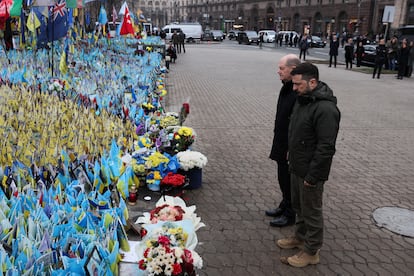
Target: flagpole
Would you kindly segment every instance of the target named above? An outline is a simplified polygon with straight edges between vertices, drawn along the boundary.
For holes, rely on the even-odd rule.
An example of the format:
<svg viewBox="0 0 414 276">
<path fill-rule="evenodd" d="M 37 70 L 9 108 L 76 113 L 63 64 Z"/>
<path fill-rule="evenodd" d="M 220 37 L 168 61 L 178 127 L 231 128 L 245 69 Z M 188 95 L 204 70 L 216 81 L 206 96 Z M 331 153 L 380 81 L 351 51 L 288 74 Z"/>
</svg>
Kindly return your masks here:
<svg viewBox="0 0 414 276">
<path fill-rule="evenodd" d="M 54 31 L 55 23 L 53 19 L 52 24 L 52 47 L 51 45 L 52 51 L 52 79 L 54 76 Z M 56 1 L 55 4 L 56 6 Z M 54 10 L 54 7 L 53 8 Z M 52 15 L 53 17 L 53 14 Z"/>
</svg>

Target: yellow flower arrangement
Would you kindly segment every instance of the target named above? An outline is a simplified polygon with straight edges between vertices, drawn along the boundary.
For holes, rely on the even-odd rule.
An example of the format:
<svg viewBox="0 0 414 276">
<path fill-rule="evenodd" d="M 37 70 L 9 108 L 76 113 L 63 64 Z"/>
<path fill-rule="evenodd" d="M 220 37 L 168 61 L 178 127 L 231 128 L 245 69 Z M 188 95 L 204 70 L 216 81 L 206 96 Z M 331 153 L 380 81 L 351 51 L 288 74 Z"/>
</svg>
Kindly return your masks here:
<svg viewBox="0 0 414 276">
<path fill-rule="evenodd" d="M 195 135 L 193 129 L 188 127 L 183 126 L 179 128 L 177 132 L 175 132 L 173 138 L 172 145 L 175 151 L 175 152 L 184 151 L 188 149 L 193 143 L 195 139 Z"/>
</svg>

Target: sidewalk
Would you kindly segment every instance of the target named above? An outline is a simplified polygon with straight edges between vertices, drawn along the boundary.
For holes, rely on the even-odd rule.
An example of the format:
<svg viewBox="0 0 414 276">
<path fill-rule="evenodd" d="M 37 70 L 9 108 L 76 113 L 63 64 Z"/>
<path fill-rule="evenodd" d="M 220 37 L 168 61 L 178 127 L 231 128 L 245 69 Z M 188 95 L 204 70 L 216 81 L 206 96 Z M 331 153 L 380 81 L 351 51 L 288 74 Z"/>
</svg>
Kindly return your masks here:
<svg viewBox="0 0 414 276">
<path fill-rule="evenodd" d="M 276 206 L 281 198 L 276 178 L 276 163 L 268 158 L 271 146 L 277 97 L 281 84 L 277 75 L 277 64 L 282 55 L 276 50 L 263 50 L 243 47 L 237 48 L 225 47 L 220 44 L 186 44 L 187 53 L 179 55 L 176 64 L 172 64 L 168 79 L 167 111 L 176 111 L 184 101 L 190 101 L 190 113 L 184 125 L 194 127 L 198 136 L 194 148 L 206 154 L 209 162 L 203 172 L 203 186 L 200 190 L 188 191 L 183 195 L 188 205 L 197 205 L 196 211 L 206 226 L 198 231 L 199 243 L 196 250 L 204 260 L 204 267 L 198 274 L 211 276 L 248 275 L 414 275 L 414 239 L 398 235 L 376 226 L 371 213 L 377 208 L 385 206 L 396 206 L 413 210 L 414 206 L 414 146 L 414 104 L 413 78 L 401 81 L 388 74 L 374 81 L 369 74 L 345 70 L 343 65 L 333 69 L 324 64 L 318 64 L 321 79 L 331 87 L 338 99 L 338 105 L 342 113 L 341 126 L 329 181 L 325 184 L 324 203 L 325 235 L 320 264 L 298 269 L 279 263 L 280 256 L 294 255 L 295 250 L 280 250 L 274 241 L 293 233 L 295 227 L 275 228 L 269 226 L 270 219 L 263 214 L 265 210 Z"/>
</svg>

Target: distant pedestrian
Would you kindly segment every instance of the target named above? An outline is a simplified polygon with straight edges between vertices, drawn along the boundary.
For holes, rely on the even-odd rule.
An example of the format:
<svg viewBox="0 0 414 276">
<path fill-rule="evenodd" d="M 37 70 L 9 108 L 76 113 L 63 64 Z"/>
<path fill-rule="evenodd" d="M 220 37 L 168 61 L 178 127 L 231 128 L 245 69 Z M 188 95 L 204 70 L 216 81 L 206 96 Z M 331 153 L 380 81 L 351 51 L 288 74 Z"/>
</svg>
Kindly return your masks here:
<svg viewBox="0 0 414 276">
<path fill-rule="evenodd" d="M 372 78 L 375 78 L 376 73 L 377 75 L 378 80 L 379 79 L 381 74 L 382 66 L 383 68 L 385 61 L 386 63 L 387 55 L 387 49 L 385 45 L 385 40 L 383 39 L 381 39 L 378 46 L 376 48 L 376 54 L 374 67 L 373 74 Z"/>
<path fill-rule="evenodd" d="M 283 34 L 281 33 L 278 34 L 279 47 L 282 47 L 283 43 Z"/>
<path fill-rule="evenodd" d="M 173 35 L 172 36 L 172 41 L 173 45 L 177 52 L 177 53 L 181 53 L 181 47 L 179 33 L 178 35 L 177 31 L 174 31 Z"/>
<path fill-rule="evenodd" d="M 409 69 L 408 67 L 407 77 L 411 77 L 412 75 L 414 63 L 414 41 L 410 41 L 409 48 L 410 48 L 408 64 Z"/>
<path fill-rule="evenodd" d="M 180 47 L 184 53 L 186 52 L 185 49 L 185 42 L 186 36 L 184 32 L 180 32 L 179 35 L 179 39 Z"/>
<path fill-rule="evenodd" d="M 410 54 L 410 50 L 406 39 L 403 39 L 401 45 L 401 46 L 398 51 L 398 74 L 397 78 L 402 80 L 406 73 L 408 62 Z"/>
<path fill-rule="evenodd" d="M 299 58 L 300 59 L 301 59 L 303 55 L 303 61 L 307 60 L 306 59 L 306 55 L 308 48 L 308 46 L 307 35 L 304 35 L 300 41 L 299 44 L 300 53 Z"/>
<path fill-rule="evenodd" d="M 331 38 L 330 44 L 329 57 L 330 55 L 329 63 L 329 67 L 333 66 L 332 65 L 332 61 L 334 61 L 334 67 L 336 68 L 337 63 L 337 59 L 339 46 L 339 42 L 336 34 L 334 33 Z"/>
<path fill-rule="evenodd" d="M 259 46 L 261 50 L 262 48 L 262 46 L 264 38 L 264 34 L 262 31 L 259 36 Z"/>
<path fill-rule="evenodd" d="M 159 35 L 161 39 L 165 40 L 166 38 L 166 32 L 163 30 L 161 30 Z"/>
<path fill-rule="evenodd" d="M 319 252 L 323 242 L 324 225 L 322 207 L 324 185 L 328 178 L 334 154 L 337 136 L 339 130 L 340 112 L 337 106 L 337 100 L 330 87 L 319 79 L 318 68 L 313 64 L 306 62 L 301 64 L 291 71 L 293 88 L 297 93 L 297 97 L 290 120 L 288 138 L 289 158 L 289 166 L 291 174 L 291 196 L 293 209 L 296 213 L 295 236 L 277 240 L 277 245 L 281 248 L 286 249 L 301 248 L 298 253 L 290 257 L 282 257 L 281 261 L 295 267 L 303 267 L 320 262 Z"/>
<path fill-rule="evenodd" d="M 294 47 L 297 47 L 298 45 L 298 41 L 299 43 L 300 39 L 298 35 L 294 35 L 294 39 L 293 44 L 294 42 Z"/>
<path fill-rule="evenodd" d="M 168 59 L 173 63 L 175 63 L 175 62 L 177 58 L 176 48 L 174 47 L 172 43 L 170 43 L 168 48 L 167 48 L 166 52 L 169 57 Z M 168 66 L 167 69 L 169 69 Z"/>
<path fill-rule="evenodd" d="M 361 66 L 362 58 L 365 52 L 365 50 L 363 46 L 363 43 L 360 41 L 357 45 L 356 51 L 357 67 L 360 67 Z"/>
<path fill-rule="evenodd" d="M 352 38 L 349 38 L 347 42 L 346 42 L 344 47 L 345 53 L 346 70 L 347 68 L 352 69 L 352 65 L 354 57 L 354 46 L 352 42 L 353 42 Z"/>
<path fill-rule="evenodd" d="M 388 43 L 387 46 L 388 51 L 387 55 L 388 59 L 388 69 L 393 71 L 396 69 L 396 65 L 398 50 L 398 42 L 397 37 L 394 36 Z"/>
</svg>

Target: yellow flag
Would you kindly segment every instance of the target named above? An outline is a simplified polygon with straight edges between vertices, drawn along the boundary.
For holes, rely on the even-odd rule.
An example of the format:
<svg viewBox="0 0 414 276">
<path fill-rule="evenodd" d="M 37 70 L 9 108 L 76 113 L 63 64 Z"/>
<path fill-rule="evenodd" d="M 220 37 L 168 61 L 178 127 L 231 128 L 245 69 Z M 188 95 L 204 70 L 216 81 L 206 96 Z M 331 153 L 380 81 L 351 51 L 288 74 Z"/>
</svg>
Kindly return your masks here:
<svg viewBox="0 0 414 276">
<path fill-rule="evenodd" d="M 31 32 L 35 32 L 37 28 L 41 26 L 41 24 L 37 16 L 34 11 L 31 11 L 29 14 L 27 21 L 27 27 Z"/>
<path fill-rule="evenodd" d="M 59 69 L 62 75 L 65 75 L 67 73 L 68 69 L 68 67 L 66 61 L 66 53 L 64 50 L 61 56 L 60 62 Z"/>
</svg>

